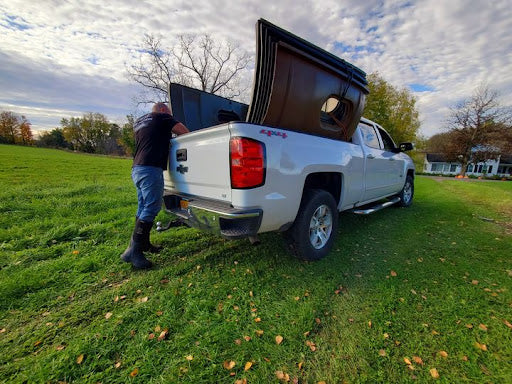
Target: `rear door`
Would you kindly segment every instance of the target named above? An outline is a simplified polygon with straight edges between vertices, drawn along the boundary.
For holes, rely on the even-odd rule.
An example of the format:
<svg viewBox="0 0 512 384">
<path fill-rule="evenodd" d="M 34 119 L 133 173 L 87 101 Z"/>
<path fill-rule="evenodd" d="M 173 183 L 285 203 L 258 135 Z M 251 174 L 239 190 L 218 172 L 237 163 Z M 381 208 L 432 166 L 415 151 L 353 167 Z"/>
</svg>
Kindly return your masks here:
<svg viewBox="0 0 512 384">
<path fill-rule="evenodd" d="M 231 202 L 229 145 L 230 133 L 227 123 L 213 128 L 196 131 L 180 136 L 171 140 L 171 144 L 166 185 L 166 190 L 172 190 L 181 194 L 186 194 L 206 198 Z"/>
</svg>

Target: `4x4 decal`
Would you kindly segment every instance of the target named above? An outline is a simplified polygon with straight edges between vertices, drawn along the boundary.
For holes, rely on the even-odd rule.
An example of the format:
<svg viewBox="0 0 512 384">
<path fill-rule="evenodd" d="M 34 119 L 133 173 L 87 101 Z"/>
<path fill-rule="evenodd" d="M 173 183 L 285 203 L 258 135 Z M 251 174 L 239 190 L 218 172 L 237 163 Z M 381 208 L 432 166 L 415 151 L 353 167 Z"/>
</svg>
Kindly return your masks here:
<svg viewBox="0 0 512 384">
<path fill-rule="evenodd" d="M 266 129 L 261 129 L 260 132 L 260 134 L 265 134 L 270 137 L 273 136 L 279 136 L 283 138 L 284 139 L 286 139 L 288 136 L 286 132 L 282 132 Z"/>
</svg>

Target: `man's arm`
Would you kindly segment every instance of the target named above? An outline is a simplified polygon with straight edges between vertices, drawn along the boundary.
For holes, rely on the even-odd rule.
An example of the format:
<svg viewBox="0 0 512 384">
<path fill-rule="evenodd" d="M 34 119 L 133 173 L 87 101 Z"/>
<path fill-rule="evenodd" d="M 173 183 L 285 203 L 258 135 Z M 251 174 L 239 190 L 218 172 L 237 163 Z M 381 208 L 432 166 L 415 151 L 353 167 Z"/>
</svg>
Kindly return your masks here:
<svg viewBox="0 0 512 384">
<path fill-rule="evenodd" d="M 177 125 L 176 123 L 172 129 L 172 132 L 179 136 L 180 135 L 184 134 L 189 132 L 189 131 L 184 124 L 178 122 Z"/>
</svg>

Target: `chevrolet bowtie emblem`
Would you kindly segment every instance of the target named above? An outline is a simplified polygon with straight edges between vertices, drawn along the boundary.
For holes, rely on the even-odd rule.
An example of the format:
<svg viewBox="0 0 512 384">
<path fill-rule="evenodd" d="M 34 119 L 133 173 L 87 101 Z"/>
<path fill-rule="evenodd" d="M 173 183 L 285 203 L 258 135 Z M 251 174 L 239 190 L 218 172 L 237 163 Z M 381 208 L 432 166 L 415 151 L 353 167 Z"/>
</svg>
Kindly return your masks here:
<svg viewBox="0 0 512 384">
<path fill-rule="evenodd" d="M 188 173 L 188 167 L 186 167 L 181 164 L 176 168 L 176 171 L 182 174 L 186 173 L 187 171 Z"/>
</svg>

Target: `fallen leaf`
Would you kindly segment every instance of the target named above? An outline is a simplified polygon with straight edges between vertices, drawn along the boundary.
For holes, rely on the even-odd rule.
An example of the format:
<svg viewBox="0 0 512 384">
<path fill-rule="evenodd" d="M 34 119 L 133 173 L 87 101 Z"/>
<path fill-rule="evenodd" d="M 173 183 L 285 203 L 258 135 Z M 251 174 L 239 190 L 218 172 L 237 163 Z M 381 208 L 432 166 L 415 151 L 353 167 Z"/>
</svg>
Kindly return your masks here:
<svg viewBox="0 0 512 384">
<path fill-rule="evenodd" d="M 321 324 L 321 319 L 317 318 L 315 318 L 315 321 L 318 325 Z"/>
<path fill-rule="evenodd" d="M 185 357 L 187 361 L 192 361 L 194 359 L 192 355 L 188 355 Z"/>
<path fill-rule="evenodd" d="M 465 325 L 468 329 L 472 329 L 473 327 L 473 325 L 471 324 L 467 324 Z"/>
<path fill-rule="evenodd" d="M 430 368 L 430 374 L 434 379 L 438 379 L 439 378 L 439 374 L 436 368 L 432 368 L 431 370 Z"/>
<path fill-rule="evenodd" d="M 41 344 L 42 342 L 43 341 L 38 341 L 34 343 L 34 346 L 37 346 Z"/>
<path fill-rule="evenodd" d="M 121 367 L 122 363 L 120 362 L 116 362 L 114 365 L 115 368 L 117 369 Z"/>
<path fill-rule="evenodd" d="M 506 320 L 503 321 L 505 325 L 511 329 L 512 329 L 512 324 L 510 323 Z"/>
<path fill-rule="evenodd" d="M 398 276 L 397 275 L 397 273 L 393 270 L 391 270 L 390 275 L 394 277 Z"/>
<path fill-rule="evenodd" d="M 282 371 L 276 371 L 275 373 L 277 378 L 280 380 L 287 382 L 290 381 L 290 378 L 288 374 Z"/>
<path fill-rule="evenodd" d="M 384 357 L 386 356 L 386 351 L 384 349 L 380 349 L 379 352 L 379 356 Z"/>
<path fill-rule="evenodd" d="M 275 338 L 275 340 L 278 346 L 279 345 L 282 343 L 283 340 L 283 337 L 279 335 L 278 334 Z"/>
<path fill-rule="evenodd" d="M 411 370 L 415 370 L 415 367 L 411 364 L 407 366 L 409 367 L 408 368 Z"/>
<path fill-rule="evenodd" d="M 424 364 L 421 358 L 417 356 L 413 356 L 414 363 L 415 361 L 418 364 L 422 365 Z"/>
<path fill-rule="evenodd" d="M 320 381 L 316 384 L 326 384 L 326 382 L 324 381 Z"/>
<path fill-rule="evenodd" d="M 448 353 L 446 351 L 442 350 L 443 351 L 439 351 L 438 353 L 441 357 L 446 358 L 448 357 Z"/>
<path fill-rule="evenodd" d="M 148 336 L 149 341 L 150 340 L 154 339 L 155 335 L 154 333 L 150 333 Z"/>
<path fill-rule="evenodd" d="M 254 321 L 258 323 L 261 322 L 261 317 L 260 319 L 259 317 L 254 320 Z"/>
<path fill-rule="evenodd" d="M 370 321 L 368 321 L 368 324 L 369 328 L 372 328 L 372 322 Z"/>
<path fill-rule="evenodd" d="M 154 332 L 157 332 L 155 333 L 161 332 L 161 327 L 158 325 L 157 325 L 154 330 Z"/>
<path fill-rule="evenodd" d="M 473 280 L 470 282 L 474 285 L 478 285 L 479 283 L 479 281 L 477 280 Z"/>
<path fill-rule="evenodd" d="M 464 361 L 468 361 L 468 357 L 467 356 L 463 356 L 462 359 Z"/>
<path fill-rule="evenodd" d="M 236 364 L 236 362 L 232 361 L 224 361 L 223 366 L 226 370 L 230 370 L 234 368 Z"/>
<path fill-rule="evenodd" d="M 241 339 L 236 339 L 235 342 L 236 345 L 241 345 L 242 342 Z"/>
<path fill-rule="evenodd" d="M 431 333 L 433 335 L 439 335 L 440 333 L 435 330 L 432 330 Z"/>
<path fill-rule="evenodd" d="M 315 352 L 317 348 L 316 349 L 316 345 L 312 342 L 310 341 L 306 341 L 306 345 L 308 345 L 310 347 L 311 351 Z"/>
<path fill-rule="evenodd" d="M 130 374 L 131 378 L 132 377 L 138 376 L 137 375 L 139 372 L 138 368 L 135 368 Z"/>
<path fill-rule="evenodd" d="M 81 364 L 82 363 L 84 359 L 84 355 L 82 354 L 81 354 L 77 357 L 76 362 L 77 364 Z"/>
<path fill-rule="evenodd" d="M 262 330 L 256 330 L 255 332 L 258 336 L 262 336 L 264 333 L 264 331 Z"/>
<path fill-rule="evenodd" d="M 479 329 L 483 331 L 487 331 L 488 330 L 486 326 L 483 324 L 479 324 Z"/>
<path fill-rule="evenodd" d="M 7 331 L 6 328 L 2 328 L 1 330 L 0 328 L 0 333 L 5 333 Z"/>
<path fill-rule="evenodd" d="M 235 381 L 235 384 L 247 384 L 247 379 L 245 378 L 241 379 L 239 379 Z"/>
<path fill-rule="evenodd" d="M 142 298 L 141 297 L 140 302 L 142 302 L 143 303 L 148 301 L 148 297 L 147 296 Z"/>
<path fill-rule="evenodd" d="M 59 351 L 60 351 L 66 348 L 66 346 L 61 344 L 61 345 L 56 346 L 56 350 Z"/>
<path fill-rule="evenodd" d="M 403 359 L 406 364 L 408 365 L 412 365 L 411 361 L 406 357 L 403 358 Z"/>
<path fill-rule="evenodd" d="M 244 367 L 244 371 L 247 371 L 252 367 L 253 363 L 251 362 L 246 362 L 245 366 Z"/>
<path fill-rule="evenodd" d="M 160 283 L 163 284 L 167 284 L 171 281 L 169 279 L 165 278 L 161 280 Z"/>
<path fill-rule="evenodd" d="M 157 311 L 156 314 L 158 316 L 162 316 L 163 315 L 163 311 Z"/>
<path fill-rule="evenodd" d="M 107 320 L 111 318 L 112 314 L 111 312 L 107 312 L 105 315 L 105 317 Z"/>
<path fill-rule="evenodd" d="M 481 344 L 477 342 L 475 342 L 475 346 L 483 351 L 487 351 L 488 350 L 486 345 L 485 344 Z"/>
<path fill-rule="evenodd" d="M 244 336 L 244 340 L 247 341 L 247 342 L 252 340 L 250 336 Z M 262 330 L 261 332 L 263 332 Z"/>
<path fill-rule="evenodd" d="M 389 334 L 388 333 L 384 333 L 383 335 L 384 339 L 385 339 L 389 338 Z"/>
<path fill-rule="evenodd" d="M 165 339 L 168 333 L 168 330 L 166 329 L 164 330 L 163 330 L 160 334 L 158 338 L 158 341 L 161 341 Z"/>
<path fill-rule="evenodd" d="M 301 370 L 303 366 L 303 362 L 299 362 L 298 365 L 298 369 Z"/>
<path fill-rule="evenodd" d="M 80 254 L 79 253 L 79 251 L 77 250 L 75 250 L 71 253 L 74 255 Z"/>
</svg>

